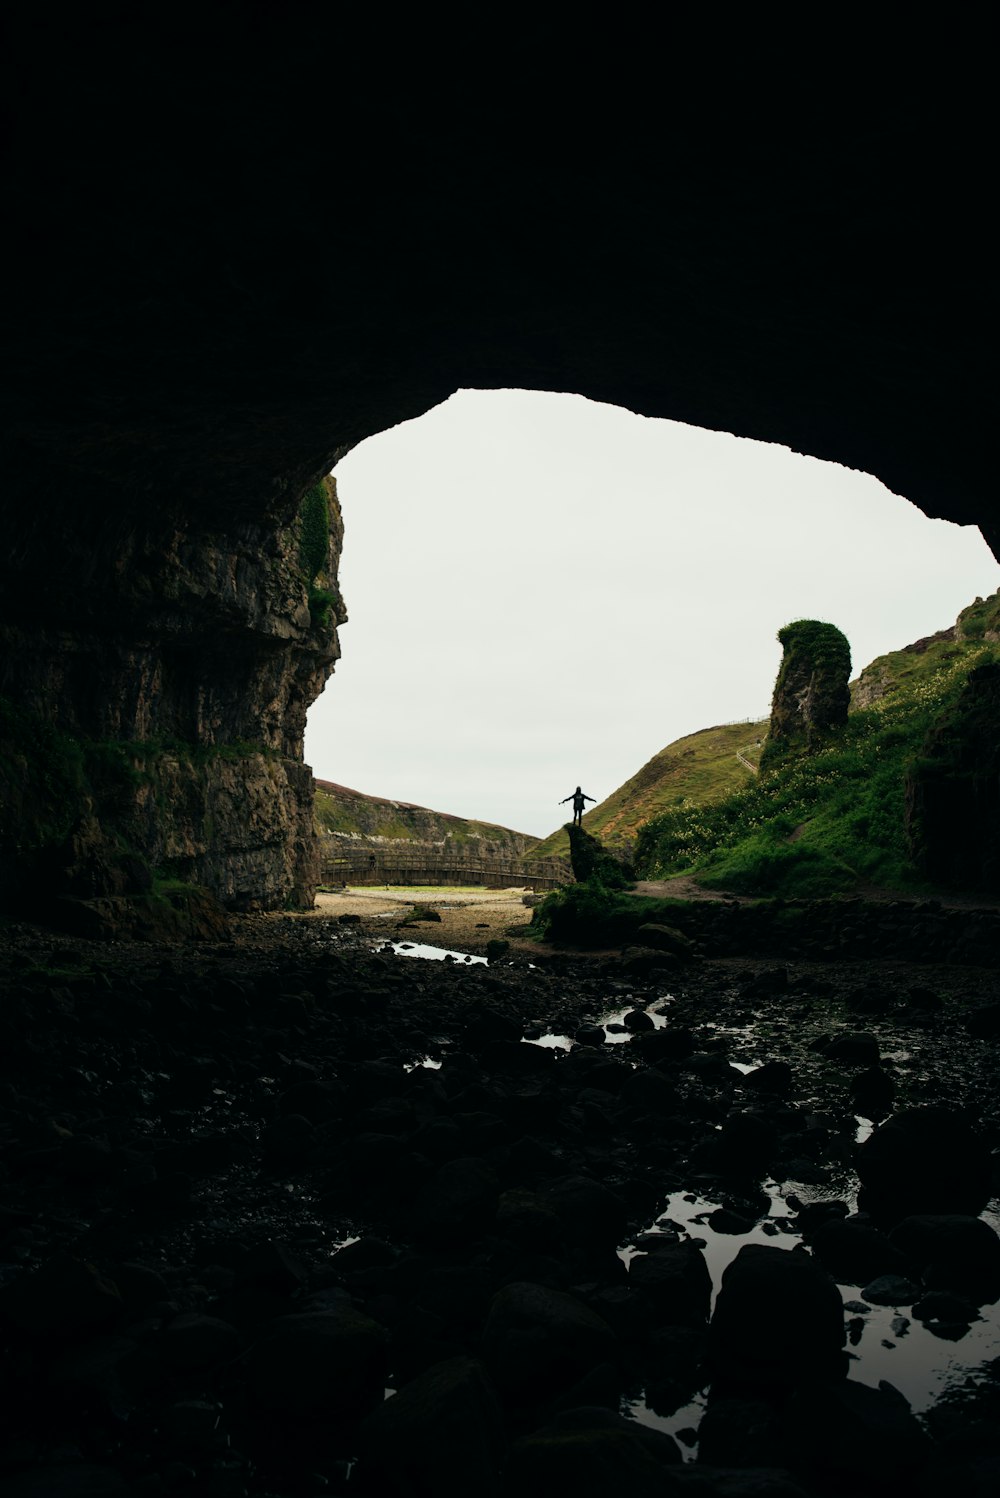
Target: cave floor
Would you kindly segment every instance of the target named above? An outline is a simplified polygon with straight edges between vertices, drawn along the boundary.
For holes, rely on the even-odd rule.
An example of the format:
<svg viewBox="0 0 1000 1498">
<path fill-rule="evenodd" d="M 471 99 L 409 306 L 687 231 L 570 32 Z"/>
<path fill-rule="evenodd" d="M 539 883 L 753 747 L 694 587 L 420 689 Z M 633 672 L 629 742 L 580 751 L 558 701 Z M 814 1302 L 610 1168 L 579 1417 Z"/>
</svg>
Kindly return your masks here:
<svg viewBox="0 0 1000 1498">
<path fill-rule="evenodd" d="M 709 1383 L 706 1303 L 682 1314 L 627 1278 L 626 1261 L 649 1247 L 648 1229 L 715 1251 L 722 1240 L 704 1216 L 721 1208 L 730 1214 L 729 1243 L 801 1244 L 811 1203 L 857 1204 L 857 1142 L 881 1121 L 859 1113 L 857 1086 L 875 1048 L 899 1109 L 946 1106 L 995 1158 L 1000 1141 L 1000 1065 L 987 1020 L 1000 995 L 996 969 L 876 961 L 805 962 L 706 957 L 669 978 L 625 974 L 620 958 L 519 950 L 489 965 L 414 961 L 374 951 L 375 935 L 451 945 L 446 926 L 344 921 L 322 908 L 316 914 L 237 917 L 231 942 L 181 948 L 85 944 L 25 926 L 5 928 L 0 951 L 5 997 L 0 1020 L 0 1312 L 7 1433 L 0 1441 L 0 1476 L 17 1492 L 57 1492 L 62 1468 L 114 1492 L 167 1492 L 182 1481 L 209 1495 L 399 1492 L 401 1479 L 373 1420 L 385 1388 L 413 1392 L 425 1419 L 446 1428 L 454 1412 L 434 1370 L 488 1366 L 487 1430 L 472 1450 L 455 1440 L 449 1491 L 516 1492 L 540 1431 L 573 1405 L 625 1408 L 631 1425 L 681 1437 L 656 1461 L 692 1456 Z M 697 1456 L 708 1494 L 728 1492 L 716 1466 L 784 1468 L 806 1494 L 868 1491 L 872 1481 L 908 1482 L 918 1466 L 975 1494 L 1000 1450 L 995 1301 L 983 1300 L 969 1326 L 931 1337 L 906 1303 L 891 1308 L 895 1335 L 873 1314 L 846 1311 L 854 1381 L 899 1386 L 921 1418 L 902 1442 L 877 1431 L 835 1480 L 822 1450 L 788 1446 L 783 1413 L 791 1386 L 748 1391 L 772 1422 L 763 1448 L 733 1429 Z M 504 1287 L 529 1282 L 573 1299 L 613 1339 L 613 1356 L 559 1358 L 542 1337 L 519 1385 L 483 1333 Z M 365 1355 L 332 1423 L 320 1397 L 327 1375 L 306 1349 L 291 1397 L 274 1388 L 254 1360 L 285 1317 L 309 1314 L 328 1332 L 346 1307 L 361 1318 Z M 941 1168 L 931 1162 L 909 1211 L 941 1211 Z M 773 1092 L 747 1075 L 775 1060 L 790 1069 Z M 430 1462 L 412 1432 L 398 1437 L 398 1461 Z M 871 1200 L 875 1228 L 891 1229 L 893 1210 Z M 855 1307 L 865 1285 L 836 1277 Z M 867 1035 L 838 1060 L 828 1044 Z M 522 911 L 513 891 L 497 904 Z"/>
</svg>

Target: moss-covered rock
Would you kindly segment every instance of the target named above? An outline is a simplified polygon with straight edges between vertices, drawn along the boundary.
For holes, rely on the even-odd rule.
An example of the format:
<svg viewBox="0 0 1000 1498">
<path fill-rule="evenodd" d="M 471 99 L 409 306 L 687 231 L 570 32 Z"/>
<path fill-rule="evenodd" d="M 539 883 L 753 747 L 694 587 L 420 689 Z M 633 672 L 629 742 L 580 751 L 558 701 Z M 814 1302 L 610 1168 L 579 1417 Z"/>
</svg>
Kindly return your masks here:
<svg viewBox="0 0 1000 1498">
<path fill-rule="evenodd" d="M 769 732 L 761 758 L 761 769 L 772 768 L 790 754 L 818 749 L 846 722 L 850 700 L 849 683 L 851 664 L 850 649 L 847 639 L 835 625 L 814 620 L 799 620 L 785 626 L 777 633 L 784 652 L 773 694 Z"/>
<path fill-rule="evenodd" d="M 608 890 L 627 888 L 634 880 L 634 873 L 630 865 L 606 850 L 600 841 L 575 824 L 567 824 L 566 828 L 570 841 L 570 852 L 574 876 L 579 883 L 596 879 Z"/>
</svg>

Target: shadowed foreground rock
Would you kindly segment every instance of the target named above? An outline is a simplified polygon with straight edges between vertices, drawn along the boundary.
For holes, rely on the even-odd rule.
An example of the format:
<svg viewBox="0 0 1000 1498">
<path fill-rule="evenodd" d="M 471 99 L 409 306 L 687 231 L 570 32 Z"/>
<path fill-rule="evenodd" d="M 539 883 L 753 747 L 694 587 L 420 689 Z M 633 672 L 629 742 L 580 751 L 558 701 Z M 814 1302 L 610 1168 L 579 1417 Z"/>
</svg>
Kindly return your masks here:
<svg viewBox="0 0 1000 1498">
<path fill-rule="evenodd" d="M 814 1261 L 803 1254 L 768 1246 L 745 1245 L 725 1272 L 710 1326 L 710 1360 L 717 1382 L 754 1387 L 791 1386 L 805 1377 L 820 1378 L 846 1374 L 842 1300 L 833 1279 Z"/>
</svg>

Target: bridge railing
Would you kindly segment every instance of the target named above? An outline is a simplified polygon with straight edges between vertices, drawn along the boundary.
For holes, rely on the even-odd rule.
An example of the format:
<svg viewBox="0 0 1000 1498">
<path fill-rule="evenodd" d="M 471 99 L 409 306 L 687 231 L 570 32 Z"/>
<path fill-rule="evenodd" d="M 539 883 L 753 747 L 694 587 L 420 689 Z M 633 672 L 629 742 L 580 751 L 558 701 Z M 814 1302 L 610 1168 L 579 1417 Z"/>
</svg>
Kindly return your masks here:
<svg viewBox="0 0 1000 1498">
<path fill-rule="evenodd" d="M 355 848 L 340 846 L 322 849 L 321 857 L 322 882 L 326 884 L 348 883 L 361 885 L 424 884 L 478 884 L 496 888 L 511 887 L 554 888 L 574 880 L 567 860 L 538 860 L 529 864 L 510 860 L 484 858 L 480 855 L 465 860 L 453 851 L 438 852 L 426 849 L 400 849 L 370 844 Z"/>
</svg>

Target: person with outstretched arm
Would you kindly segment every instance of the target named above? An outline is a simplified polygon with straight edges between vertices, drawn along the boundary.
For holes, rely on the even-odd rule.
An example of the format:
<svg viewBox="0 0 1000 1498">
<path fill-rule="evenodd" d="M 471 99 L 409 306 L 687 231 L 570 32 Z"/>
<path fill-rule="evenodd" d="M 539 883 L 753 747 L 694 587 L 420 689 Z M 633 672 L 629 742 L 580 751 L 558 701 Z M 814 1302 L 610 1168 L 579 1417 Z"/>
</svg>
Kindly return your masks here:
<svg viewBox="0 0 1000 1498">
<path fill-rule="evenodd" d="M 573 819 L 574 825 L 582 825 L 582 818 L 586 801 L 595 802 L 595 798 L 590 797 L 583 793 L 579 784 L 574 793 L 559 803 L 561 805 L 569 801 L 573 802 Z"/>
</svg>

